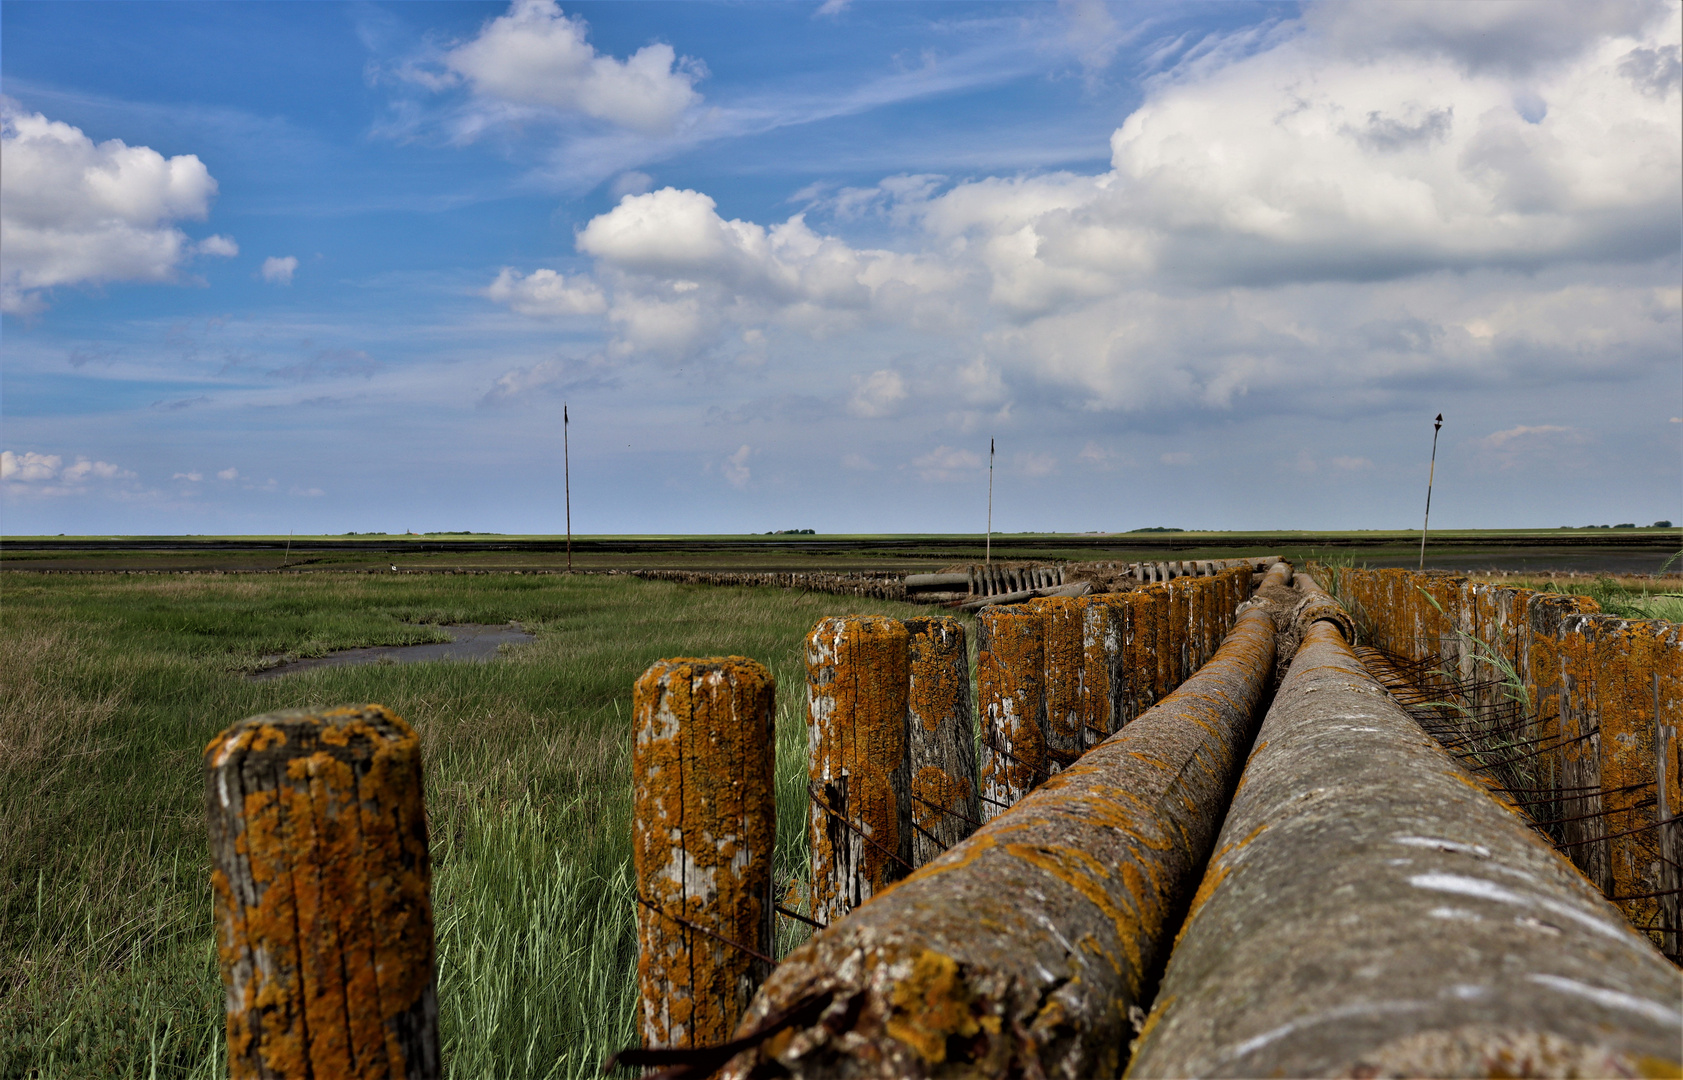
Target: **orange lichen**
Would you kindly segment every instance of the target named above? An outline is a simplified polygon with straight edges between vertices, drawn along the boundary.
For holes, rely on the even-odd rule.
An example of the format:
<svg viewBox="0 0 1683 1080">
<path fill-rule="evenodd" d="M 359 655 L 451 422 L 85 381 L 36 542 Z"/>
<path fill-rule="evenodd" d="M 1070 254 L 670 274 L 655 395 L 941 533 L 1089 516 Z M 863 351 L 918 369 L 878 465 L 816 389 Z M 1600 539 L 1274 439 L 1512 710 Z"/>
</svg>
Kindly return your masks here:
<svg viewBox="0 0 1683 1080">
<path fill-rule="evenodd" d="M 911 856 L 910 806 L 904 804 L 909 783 L 906 739 L 909 679 L 909 634 L 902 622 L 882 616 L 847 616 L 822 619 L 807 637 L 807 679 L 809 778 L 817 800 L 809 814 L 815 919 L 834 922 L 900 877 Z"/>
<path fill-rule="evenodd" d="M 1083 642 L 1084 612 L 1075 599 L 1063 596 L 1032 599 L 1027 606 L 1039 614 L 1042 622 L 1047 755 L 1049 768 L 1066 767 L 1084 750 L 1082 689 L 1085 661 Z"/>
<path fill-rule="evenodd" d="M 963 979 L 958 963 L 951 957 L 928 949 L 920 951 L 912 963 L 910 975 L 894 984 L 890 994 L 890 1013 L 884 1026 L 888 1034 L 911 1048 L 929 1065 L 938 1065 L 946 1060 L 947 1040 L 954 1035 L 965 1039 L 983 1030 L 972 1008 L 973 996 Z"/>
<path fill-rule="evenodd" d="M 918 867 L 968 836 L 979 813 L 976 803 L 975 722 L 971 701 L 967 644 L 963 625 L 956 618 L 915 618 L 904 622 L 908 633 L 907 754 L 910 770 L 911 819 L 918 829 L 911 838 L 912 864 Z"/>
<path fill-rule="evenodd" d="M 1081 746 L 1085 749 L 1097 744 L 1121 726 L 1119 686 L 1113 685 L 1113 673 L 1122 655 L 1122 632 L 1126 618 L 1126 606 L 1120 602 L 1119 593 L 1079 598 L 1075 603 L 1081 630 L 1081 670 L 1078 712 Z"/>
<path fill-rule="evenodd" d="M 1044 781 L 1050 772 L 1047 761 L 1044 686 L 1044 628 L 1038 612 L 1025 606 L 1005 605 L 984 609 L 978 616 L 979 650 L 977 671 L 978 711 L 983 737 L 981 789 L 983 822 L 991 819 Z"/>
<path fill-rule="evenodd" d="M 771 949 L 772 844 L 774 839 L 773 756 L 774 681 L 765 666 L 745 657 L 669 659 L 654 663 L 635 684 L 633 705 L 634 863 L 639 901 L 639 979 L 642 1002 L 640 1030 L 646 1044 L 668 1046 L 707 1045 L 727 1038 L 765 972 L 745 953 L 685 926 L 680 919 L 764 953 Z"/>
<path fill-rule="evenodd" d="M 1177 636 L 1171 620 L 1169 583 L 1149 584 L 1137 592 L 1146 608 L 1145 618 L 1149 620 L 1153 628 L 1148 656 L 1142 659 L 1154 669 L 1151 686 L 1154 703 L 1163 701 L 1179 683 L 1175 658 Z"/>
<path fill-rule="evenodd" d="M 433 986 L 432 911 L 418 738 L 406 724 L 379 705 L 280 714 L 246 720 L 211 742 L 205 754 L 215 872 L 212 877 L 219 959 L 227 992 L 229 1061 L 231 1074 L 382 1076 L 404 1072 L 412 1054 L 436 1061 L 436 1032 L 417 1033 Z"/>
</svg>

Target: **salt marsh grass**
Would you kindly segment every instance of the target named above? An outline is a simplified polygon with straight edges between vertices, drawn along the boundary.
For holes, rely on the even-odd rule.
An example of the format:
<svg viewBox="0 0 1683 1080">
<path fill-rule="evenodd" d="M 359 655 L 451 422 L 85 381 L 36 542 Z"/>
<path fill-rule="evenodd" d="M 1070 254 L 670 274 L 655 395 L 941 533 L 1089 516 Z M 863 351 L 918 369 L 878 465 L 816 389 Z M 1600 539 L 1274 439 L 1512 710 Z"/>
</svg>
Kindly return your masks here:
<svg viewBox="0 0 1683 1080">
<path fill-rule="evenodd" d="M 213 954 L 199 751 L 233 720 L 274 709 L 379 701 L 412 722 L 423 736 L 440 963 L 441 1035 L 452 1076 L 584 1077 L 635 1036 L 635 938 L 630 865 L 630 687 L 651 661 L 665 656 L 743 654 L 764 661 L 777 676 L 778 866 L 780 900 L 795 907 L 804 895 L 805 743 L 801 638 L 820 616 L 845 613 L 915 614 L 921 609 L 849 597 L 652 583 L 620 577 L 302 575 L 298 576 L 40 576 L 6 573 L 0 588 L 0 1077 L 221 1076 L 221 998 Z M 538 636 L 494 663 L 443 662 L 318 669 L 259 683 L 244 677 L 267 657 L 309 655 L 347 647 L 441 640 L 436 624 L 514 620 Z M 805 927 L 779 919 L 781 951 L 805 939 Z"/>
</svg>

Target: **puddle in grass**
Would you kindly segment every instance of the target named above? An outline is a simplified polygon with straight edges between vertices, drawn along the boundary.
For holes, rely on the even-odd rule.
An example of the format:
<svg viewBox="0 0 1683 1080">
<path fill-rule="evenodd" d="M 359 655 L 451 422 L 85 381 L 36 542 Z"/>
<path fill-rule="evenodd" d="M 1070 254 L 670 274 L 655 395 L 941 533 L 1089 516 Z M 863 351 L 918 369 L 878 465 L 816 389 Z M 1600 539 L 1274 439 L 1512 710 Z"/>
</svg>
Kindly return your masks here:
<svg viewBox="0 0 1683 1080">
<path fill-rule="evenodd" d="M 445 625 L 438 628 L 451 636 L 451 641 L 401 646 L 377 646 L 337 651 L 324 656 L 301 659 L 264 669 L 249 676 L 253 680 L 264 680 L 315 668 L 388 662 L 404 663 L 448 659 L 485 661 L 497 658 L 499 646 L 529 643 L 535 640 L 535 635 L 522 630 L 517 623 L 497 625 Z"/>
</svg>

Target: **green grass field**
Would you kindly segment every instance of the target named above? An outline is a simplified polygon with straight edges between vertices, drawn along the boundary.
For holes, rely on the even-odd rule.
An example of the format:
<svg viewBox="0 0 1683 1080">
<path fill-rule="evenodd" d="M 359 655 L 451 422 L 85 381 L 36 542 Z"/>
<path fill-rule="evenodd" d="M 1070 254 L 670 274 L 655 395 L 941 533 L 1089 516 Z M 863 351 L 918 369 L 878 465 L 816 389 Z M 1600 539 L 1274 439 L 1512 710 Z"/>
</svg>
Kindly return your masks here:
<svg viewBox="0 0 1683 1080">
<path fill-rule="evenodd" d="M 635 944 L 630 875 L 629 701 L 633 679 L 657 657 L 741 653 L 764 661 L 778 677 L 779 876 L 796 880 L 804 870 L 804 675 L 799 642 L 818 617 L 842 613 L 915 614 L 915 607 L 838 596 L 670 585 L 609 576 L 384 576 L 322 573 L 303 576 L 6 575 L 0 581 L 0 1042 L 0 1077 L 221 1076 L 221 993 L 214 962 L 199 752 L 217 731 L 239 718 L 276 709 L 372 701 L 391 706 L 422 732 L 433 852 L 444 1053 L 452 1076 L 592 1076 L 608 1053 L 634 1041 Z M 243 678 L 265 656 L 440 639 L 426 624 L 515 620 L 537 633 L 536 641 L 491 664 L 448 662 L 321 669 L 262 683 Z M 780 919 L 783 951 L 805 937 L 801 926 Z"/>
</svg>

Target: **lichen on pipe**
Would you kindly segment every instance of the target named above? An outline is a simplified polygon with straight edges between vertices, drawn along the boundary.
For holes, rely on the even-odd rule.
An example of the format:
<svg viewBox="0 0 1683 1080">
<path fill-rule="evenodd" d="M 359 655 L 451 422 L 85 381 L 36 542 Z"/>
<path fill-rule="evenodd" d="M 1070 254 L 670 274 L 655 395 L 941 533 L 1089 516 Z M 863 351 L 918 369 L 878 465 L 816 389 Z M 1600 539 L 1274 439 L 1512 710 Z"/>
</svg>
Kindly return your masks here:
<svg viewBox="0 0 1683 1080">
<path fill-rule="evenodd" d="M 1210 663 L 1172 695 L 959 845 L 787 957 L 758 994 L 738 1033 L 750 1032 L 767 1017 L 830 994 L 822 1016 L 777 1034 L 734 1059 L 726 1075 L 825 1077 L 1037 1076 L 1075 1079 L 1113 1074 L 1120 1068 L 1132 1009 L 1140 1005 L 1208 852 L 1251 734 L 1273 659 L 1273 623 L 1258 611 L 1244 616 Z"/>
<path fill-rule="evenodd" d="M 1128 1071 L 1128 1077 L 1383 1076 L 1677 1076 L 1680 1032 L 1679 973 L 1522 820 L 1502 808 L 1372 679 L 1331 621 L 1312 623 L 1266 718 Z"/>
</svg>

